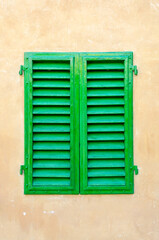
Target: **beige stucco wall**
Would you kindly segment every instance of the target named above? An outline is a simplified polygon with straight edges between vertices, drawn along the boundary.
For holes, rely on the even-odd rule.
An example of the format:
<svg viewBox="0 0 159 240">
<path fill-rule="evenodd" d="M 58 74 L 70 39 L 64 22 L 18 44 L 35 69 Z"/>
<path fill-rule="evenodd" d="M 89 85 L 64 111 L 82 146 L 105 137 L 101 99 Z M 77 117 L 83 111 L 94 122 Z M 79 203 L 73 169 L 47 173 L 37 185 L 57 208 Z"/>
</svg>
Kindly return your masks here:
<svg viewBox="0 0 159 240">
<path fill-rule="evenodd" d="M 159 0 L 51 0 L 0 0 L 0 240 L 98 240 L 159 240 L 159 235 L 159 121 Z M 126 51 L 134 51 L 134 63 L 138 65 L 139 75 L 134 77 L 134 156 L 135 162 L 139 167 L 140 173 L 135 178 L 135 195 L 112 195 L 76 196 L 59 195 L 27 196 L 23 195 L 23 177 L 19 173 L 19 167 L 23 162 L 24 127 L 23 122 L 24 118 L 23 113 L 23 77 L 18 75 L 19 67 L 23 62 L 23 51 Z"/>
</svg>

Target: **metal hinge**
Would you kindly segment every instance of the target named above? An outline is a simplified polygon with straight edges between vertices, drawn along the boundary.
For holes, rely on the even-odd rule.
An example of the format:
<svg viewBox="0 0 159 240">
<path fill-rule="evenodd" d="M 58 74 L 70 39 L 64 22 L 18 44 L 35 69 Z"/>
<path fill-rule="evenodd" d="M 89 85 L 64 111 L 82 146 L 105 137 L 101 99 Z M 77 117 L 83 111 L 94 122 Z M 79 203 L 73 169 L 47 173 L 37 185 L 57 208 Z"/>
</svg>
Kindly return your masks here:
<svg viewBox="0 0 159 240">
<path fill-rule="evenodd" d="M 21 165 L 20 168 L 20 174 L 21 176 L 26 168 L 27 170 L 27 166 L 23 165 Z"/>
<path fill-rule="evenodd" d="M 139 175 L 137 174 L 139 173 L 137 165 L 132 166 L 131 168 L 135 173 L 135 175 Z"/>
<path fill-rule="evenodd" d="M 136 65 L 132 66 L 129 68 L 132 69 L 135 75 L 138 75 L 138 70 Z"/>
<path fill-rule="evenodd" d="M 28 68 L 23 66 L 24 65 L 20 65 L 19 75 L 20 75 L 24 74 L 22 73 Z"/>
</svg>

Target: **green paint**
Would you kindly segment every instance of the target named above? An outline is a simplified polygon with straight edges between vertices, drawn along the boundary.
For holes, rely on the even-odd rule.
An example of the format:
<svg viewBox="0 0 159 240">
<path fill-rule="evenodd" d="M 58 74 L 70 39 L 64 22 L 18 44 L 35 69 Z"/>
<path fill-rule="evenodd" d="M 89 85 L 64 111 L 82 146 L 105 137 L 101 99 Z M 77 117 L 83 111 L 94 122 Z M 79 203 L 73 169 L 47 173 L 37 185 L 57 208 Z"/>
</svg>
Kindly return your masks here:
<svg viewBox="0 0 159 240">
<path fill-rule="evenodd" d="M 132 53 L 93 53 L 89 54 L 82 54 L 80 63 L 81 75 L 81 80 L 80 85 L 81 89 L 80 100 L 81 105 L 80 112 L 80 194 L 88 194 L 133 193 L 134 191 L 133 172 L 131 167 L 133 166 L 133 120 L 132 111 L 133 101 L 132 92 L 133 88 L 132 83 L 132 73 L 134 69 L 131 67 L 133 63 L 133 57 Z M 120 128 L 116 126 L 119 124 Z"/>
<path fill-rule="evenodd" d="M 134 176 L 133 172 L 138 173 L 136 166 L 133 166 L 133 71 L 137 75 L 137 68 L 133 64 L 133 56 L 132 52 L 120 52 L 118 53 L 25 53 L 24 60 L 24 66 L 21 66 L 19 75 L 24 71 L 24 79 L 25 91 L 24 96 L 25 108 L 24 112 L 25 116 L 25 164 L 21 168 L 20 173 L 24 172 L 24 194 L 80 194 L 133 193 L 134 189 Z"/>
<path fill-rule="evenodd" d="M 38 53 L 33 54 L 25 53 L 25 69 L 24 73 L 25 85 L 25 166 L 29 167 L 25 170 L 25 185 L 24 190 L 25 194 L 75 194 L 79 193 L 79 98 L 78 91 L 79 87 L 78 76 L 78 68 L 75 66 L 78 59 L 75 62 L 75 57 L 69 54 L 61 54 L 55 55 L 53 53 L 49 59 L 47 54 L 43 54 L 42 58 Z"/>
</svg>

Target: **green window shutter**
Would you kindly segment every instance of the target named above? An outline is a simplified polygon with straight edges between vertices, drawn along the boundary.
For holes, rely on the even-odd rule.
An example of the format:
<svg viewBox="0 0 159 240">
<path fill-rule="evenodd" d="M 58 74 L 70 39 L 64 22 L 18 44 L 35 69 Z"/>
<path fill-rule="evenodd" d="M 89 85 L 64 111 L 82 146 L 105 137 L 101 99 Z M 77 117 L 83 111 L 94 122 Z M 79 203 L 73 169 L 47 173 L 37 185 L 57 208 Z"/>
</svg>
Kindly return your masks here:
<svg viewBox="0 0 159 240">
<path fill-rule="evenodd" d="M 94 194 L 119 193 L 133 193 L 134 189 L 134 176 L 133 172 L 138 173 L 137 166 L 133 166 L 133 71 L 137 76 L 137 67 L 133 65 L 133 56 L 132 52 L 120 52 L 118 53 L 25 53 L 24 62 L 24 66 L 21 66 L 20 75 L 24 70 L 25 130 L 25 164 L 21 166 L 21 175 L 24 169 L 25 176 L 24 179 L 24 190 L 25 194 Z"/>
<path fill-rule="evenodd" d="M 128 53 L 96 53 L 84 54 L 81 58 L 81 68 L 80 101 L 81 105 L 80 110 L 80 193 L 84 194 L 123 193 L 133 193 L 133 106 L 132 102 L 133 98 L 133 81 L 132 70 L 133 58 L 132 53 L 126 52 Z"/>
<path fill-rule="evenodd" d="M 55 193 L 62 194 L 79 193 L 79 109 L 79 103 L 77 75 L 76 67 L 77 63 L 74 55 L 55 53 L 26 53 L 25 56 L 24 74 L 25 84 L 25 168 L 25 194 L 47 194 Z"/>
</svg>

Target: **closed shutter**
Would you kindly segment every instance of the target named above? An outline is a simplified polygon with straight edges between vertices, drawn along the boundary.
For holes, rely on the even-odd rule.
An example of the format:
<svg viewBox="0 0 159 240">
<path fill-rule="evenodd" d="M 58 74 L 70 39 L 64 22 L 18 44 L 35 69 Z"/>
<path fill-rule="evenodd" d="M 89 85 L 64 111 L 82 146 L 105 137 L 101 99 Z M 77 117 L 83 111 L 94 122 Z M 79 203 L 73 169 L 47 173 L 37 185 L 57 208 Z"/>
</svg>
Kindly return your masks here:
<svg viewBox="0 0 159 240">
<path fill-rule="evenodd" d="M 75 103 L 76 94 L 78 90 L 75 87 L 75 58 L 66 54 L 47 54 L 43 53 L 31 54 L 27 53 L 25 56 L 25 65 L 27 69 L 25 72 L 25 111 L 26 115 L 25 122 L 25 147 L 26 167 L 27 165 L 25 180 L 25 193 L 75 193 L 79 193 L 79 152 L 78 148 L 79 144 L 78 136 L 78 123 L 79 119 L 78 112 L 78 97 Z"/>
<path fill-rule="evenodd" d="M 25 97 L 24 96 L 25 123 L 25 164 L 21 166 L 21 175 L 24 169 L 25 176 L 24 179 L 24 194 L 79 194 L 132 193 L 134 192 L 134 177 L 133 172 L 138 173 L 137 166 L 133 166 L 133 71 L 137 76 L 137 67 L 133 65 L 133 52 L 104 53 L 42 53 L 25 53 L 24 60 L 24 66 L 20 67 L 20 75 L 24 69 Z"/>
<path fill-rule="evenodd" d="M 98 55 L 83 56 L 81 59 L 82 68 L 81 87 L 81 97 L 80 101 L 81 105 L 80 112 L 80 141 L 81 145 L 80 166 L 80 193 L 133 193 L 133 180 L 132 161 L 133 155 L 132 132 L 132 71 L 129 70 L 132 63 L 132 53 L 120 54 L 103 54 Z"/>
</svg>

